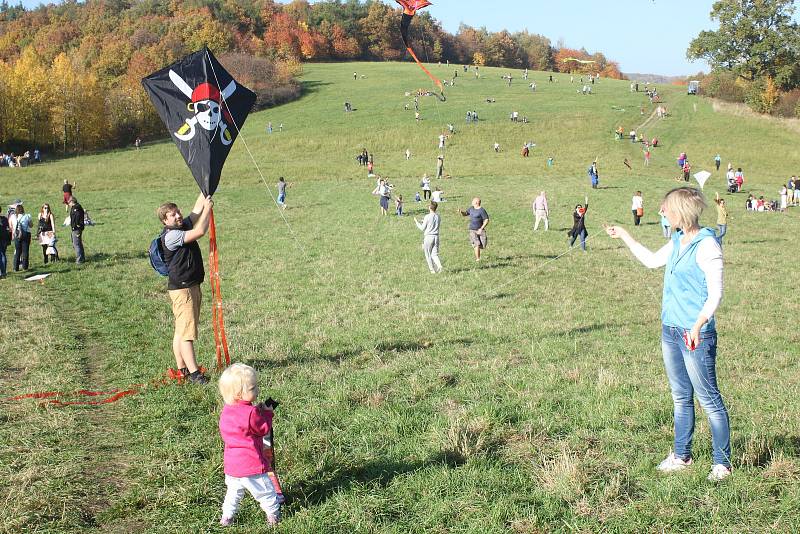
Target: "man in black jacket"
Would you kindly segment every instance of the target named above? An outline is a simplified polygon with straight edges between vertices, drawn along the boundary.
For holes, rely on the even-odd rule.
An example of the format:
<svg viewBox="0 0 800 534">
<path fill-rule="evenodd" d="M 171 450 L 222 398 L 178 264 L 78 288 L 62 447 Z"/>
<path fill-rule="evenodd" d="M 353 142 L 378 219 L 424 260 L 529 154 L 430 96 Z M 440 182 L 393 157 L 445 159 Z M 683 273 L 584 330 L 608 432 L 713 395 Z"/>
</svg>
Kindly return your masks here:
<svg viewBox="0 0 800 534">
<path fill-rule="evenodd" d="M 178 368 L 185 377 L 192 382 L 200 384 L 207 384 L 209 379 L 202 374 L 196 362 L 194 342 L 197 338 L 198 323 L 202 296 L 200 287 L 204 280 L 203 258 L 197 240 L 204 236 L 209 229 L 210 215 L 213 204 L 211 197 L 205 197 L 200 193 L 190 216 L 184 219 L 178 206 L 173 203 L 164 203 L 157 209 L 157 214 L 164 227 L 161 237 L 164 260 L 168 267 L 168 290 L 175 319 L 175 330 L 173 340 L 173 351 Z"/>
<path fill-rule="evenodd" d="M 84 210 L 73 195 L 69 200 L 70 216 L 70 222 L 72 238 L 72 242 L 76 255 L 76 264 L 80 265 L 84 263 L 85 259 L 84 249 L 82 239 L 82 233 L 84 229 L 84 222 L 85 214 Z"/>
</svg>

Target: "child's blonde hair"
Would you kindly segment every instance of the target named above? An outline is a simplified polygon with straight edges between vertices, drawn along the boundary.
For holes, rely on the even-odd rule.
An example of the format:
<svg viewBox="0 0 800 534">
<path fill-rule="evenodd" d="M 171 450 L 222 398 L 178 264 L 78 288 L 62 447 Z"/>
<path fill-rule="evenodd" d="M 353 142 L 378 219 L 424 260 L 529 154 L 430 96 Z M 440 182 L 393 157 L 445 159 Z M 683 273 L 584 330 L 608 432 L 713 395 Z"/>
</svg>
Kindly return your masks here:
<svg viewBox="0 0 800 534">
<path fill-rule="evenodd" d="M 703 211 L 707 206 L 704 196 L 699 190 L 691 187 L 683 187 L 674 189 L 667 193 L 662 204 L 663 209 L 670 211 L 678 217 L 679 221 L 678 227 L 685 230 L 699 226 L 699 220 Z"/>
<path fill-rule="evenodd" d="M 258 386 L 257 379 L 257 372 L 251 367 L 247 365 L 239 363 L 234 363 L 225 370 L 220 377 L 218 383 L 219 390 L 226 404 L 233 404 L 242 399 L 243 394 L 255 390 L 257 395 Z"/>
</svg>

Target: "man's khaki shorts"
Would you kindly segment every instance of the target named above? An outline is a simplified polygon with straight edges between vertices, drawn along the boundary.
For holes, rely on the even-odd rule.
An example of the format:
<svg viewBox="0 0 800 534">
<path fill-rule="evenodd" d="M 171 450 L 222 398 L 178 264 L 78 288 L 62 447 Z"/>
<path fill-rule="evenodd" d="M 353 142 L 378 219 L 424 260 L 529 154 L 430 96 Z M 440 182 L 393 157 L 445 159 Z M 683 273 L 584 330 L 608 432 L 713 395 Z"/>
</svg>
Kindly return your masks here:
<svg viewBox="0 0 800 534">
<path fill-rule="evenodd" d="M 486 248 L 487 244 L 487 235 L 485 230 L 479 232 L 476 230 L 469 230 L 469 236 L 470 242 L 473 247 L 478 247 L 482 249 Z"/>
<path fill-rule="evenodd" d="M 175 337 L 183 341 L 196 341 L 198 334 L 198 324 L 202 297 L 200 286 L 199 285 L 188 288 L 168 291 L 172 304 L 172 308 L 175 319 Z"/>
</svg>

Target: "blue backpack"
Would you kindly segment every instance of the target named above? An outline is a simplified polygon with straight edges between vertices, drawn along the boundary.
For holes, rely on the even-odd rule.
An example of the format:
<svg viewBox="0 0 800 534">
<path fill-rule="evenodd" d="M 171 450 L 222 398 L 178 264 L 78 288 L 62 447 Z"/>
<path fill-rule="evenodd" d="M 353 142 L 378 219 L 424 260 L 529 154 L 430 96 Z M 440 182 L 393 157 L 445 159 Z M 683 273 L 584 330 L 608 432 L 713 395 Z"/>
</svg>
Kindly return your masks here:
<svg viewBox="0 0 800 534">
<path fill-rule="evenodd" d="M 165 260 L 162 240 L 166 232 L 166 228 L 160 235 L 152 240 L 149 249 L 149 257 L 152 268 L 161 276 L 169 276 L 169 265 Z"/>
</svg>

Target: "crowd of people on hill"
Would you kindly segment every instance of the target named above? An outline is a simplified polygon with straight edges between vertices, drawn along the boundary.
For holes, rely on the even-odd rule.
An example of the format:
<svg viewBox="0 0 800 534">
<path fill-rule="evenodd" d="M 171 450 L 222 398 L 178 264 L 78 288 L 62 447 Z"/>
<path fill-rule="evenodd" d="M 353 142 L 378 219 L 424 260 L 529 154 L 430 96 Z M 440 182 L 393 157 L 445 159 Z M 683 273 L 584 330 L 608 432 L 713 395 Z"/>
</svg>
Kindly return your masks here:
<svg viewBox="0 0 800 534">
<path fill-rule="evenodd" d="M 715 364 L 717 341 L 714 315 L 722 298 L 723 260 L 721 244 L 727 232 L 728 214 L 725 200 L 716 193 L 717 232 L 698 223 L 707 203 L 701 191 L 685 186 L 671 190 L 662 201 L 658 212 L 666 244 L 654 253 L 638 242 L 621 226 L 605 227 L 608 237 L 621 240 L 637 260 L 649 268 L 666 267 L 662 297 L 661 346 L 667 379 L 672 393 L 674 420 L 673 449 L 656 468 L 665 473 L 683 470 L 693 464 L 692 440 L 695 423 L 695 394 L 708 420 L 712 436 L 713 465 L 707 479 L 720 482 L 731 474 L 730 431 L 728 413 L 717 384 Z M 231 525 L 246 490 L 258 501 L 271 525 L 279 523 L 282 498 L 268 475 L 263 440 L 271 431 L 274 401 L 254 405 L 259 393 L 257 372 L 247 365 L 235 364 L 226 369 L 219 378 L 219 388 L 224 404 L 218 425 L 225 448 L 223 464 L 227 491 L 222 507 L 221 526 Z M 159 240 L 168 270 L 167 288 L 176 322 L 171 346 L 180 375 L 192 383 L 205 384 L 209 381 L 196 361 L 195 348 L 205 272 L 198 242 L 209 230 L 213 199 L 200 194 L 186 219 L 174 202 L 163 203 L 155 213 L 163 226 Z M 29 248 L 34 236 L 42 248 L 43 264 L 59 260 L 56 219 L 49 204 L 43 204 L 38 212 L 34 235 L 34 221 L 20 198 L 9 205 L 7 215 L 0 215 L 0 278 L 6 278 L 6 247 L 14 242 L 13 271 L 29 269 Z M 427 267 L 433 275 L 444 270 L 439 254 L 441 223 L 440 207 L 445 201 L 444 192 L 424 173 L 414 201 L 429 201 L 424 219 L 412 219 L 423 235 L 422 248 Z M 77 265 L 85 261 L 82 232 L 93 223 L 74 195 L 76 185 L 64 179 L 63 200 L 69 215 L 63 226 L 69 225 Z M 456 211 L 468 219 L 467 234 L 476 262 L 480 262 L 488 245 L 487 229 L 491 220 L 480 197 L 474 197 L 468 207 Z M 381 215 L 387 215 L 395 187 L 387 178 L 375 175 L 373 156 L 364 148 L 354 159 L 378 180 L 371 194 L 378 196 Z M 571 210 L 572 225 L 567 234 L 570 249 L 579 238 L 582 251 L 587 251 L 589 196 Z M 782 210 L 800 204 L 800 179 L 794 176 L 778 191 L 780 201 L 769 209 Z M 544 189 L 531 203 L 534 233 L 543 222 L 545 232 L 549 230 L 551 211 Z M 636 190 L 630 200 L 634 227 L 639 227 L 645 212 L 643 192 Z M 726 176 L 730 193 L 741 191 L 744 180 L 742 169 L 735 171 L 730 163 Z M 277 204 L 286 209 L 286 189 L 291 185 L 281 176 L 277 185 Z M 677 158 L 683 181 L 689 182 L 691 167 L 685 151 Z M 592 189 L 599 187 L 598 161 L 594 159 L 587 171 Z M 649 142 L 632 130 L 630 140 L 644 144 L 648 164 L 650 147 L 658 144 L 657 138 Z M 766 203 L 750 194 L 746 208 L 766 212 Z M 405 216 L 403 195 L 395 194 L 395 216 Z M 443 178 L 444 154 L 438 154 L 436 178 Z M 438 150 L 444 151 L 449 136 L 443 131 L 438 138 Z M 656 90 L 645 87 L 651 101 L 658 98 Z M 535 146 L 530 140 L 523 147 L 523 157 Z M 467 112 L 467 122 L 477 121 L 477 112 Z M 621 125 L 617 132 L 619 140 L 625 138 Z M 512 112 L 511 121 L 518 122 L 518 112 Z M 494 151 L 500 153 L 500 143 L 494 142 Z M 411 159 L 410 148 L 405 151 L 406 161 Z M 718 171 L 721 157 L 717 155 L 715 162 Z M 41 161 L 37 150 L 32 161 Z M 511 85 L 512 75 L 503 78 Z"/>
<path fill-rule="evenodd" d="M 27 150 L 20 154 L 0 152 L 0 167 L 24 167 L 33 164 L 40 163 L 42 162 L 40 149 L 36 148 L 31 153 L 31 150 Z"/>
<path fill-rule="evenodd" d="M 6 278 L 9 268 L 6 249 L 12 244 L 14 245 L 13 259 L 10 268 L 15 272 L 29 270 L 31 264 L 30 247 L 34 240 L 41 246 L 43 266 L 61 259 L 58 248 L 58 224 L 50 203 L 44 203 L 39 209 L 36 220 L 27 212 L 22 199 L 16 199 L 9 205 L 5 214 L 0 214 L 0 279 Z M 64 180 L 63 191 L 63 201 L 68 214 L 62 226 L 69 226 L 71 240 L 75 253 L 75 263 L 79 265 L 85 263 L 85 253 L 83 243 L 83 232 L 86 226 L 95 225 L 90 217 L 72 193 L 76 185 Z"/>
</svg>

